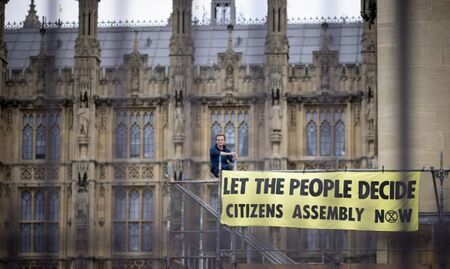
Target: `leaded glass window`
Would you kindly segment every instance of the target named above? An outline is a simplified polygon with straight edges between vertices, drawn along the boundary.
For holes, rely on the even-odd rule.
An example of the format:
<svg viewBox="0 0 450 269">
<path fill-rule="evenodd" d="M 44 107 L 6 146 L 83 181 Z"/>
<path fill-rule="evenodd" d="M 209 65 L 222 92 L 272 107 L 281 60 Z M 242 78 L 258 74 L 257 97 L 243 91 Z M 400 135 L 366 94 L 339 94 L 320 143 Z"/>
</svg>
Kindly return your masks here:
<svg viewBox="0 0 450 269">
<path fill-rule="evenodd" d="M 240 157 L 249 157 L 249 125 L 250 127 L 249 118 L 249 113 L 244 109 L 228 109 L 220 110 L 212 109 L 210 118 L 211 130 L 210 132 L 211 136 L 211 145 L 215 145 L 216 139 L 216 134 L 224 134 L 226 146 L 231 150 L 237 152 Z"/>
<path fill-rule="evenodd" d="M 21 209 L 19 228 L 20 226 L 20 251 L 23 252 L 50 253 L 58 252 L 59 230 L 59 210 L 60 206 L 59 199 L 59 192 L 55 189 L 29 189 L 21 191 L 20 205 Z"/>
<path fill-rule="evenodd" d="M 315 107 L 317 108 L 308 108 L 306 114 L 306 156 L 317 156 L 318 151 L 321 156 L 340 156 L 345 154 L 345 114 L 342 108 L 337 107 L 325 108 Z"/>
<path fill-rule="evenodd" d="M 116 158 L 122 159 L 125 158 L 141 158 L 154 159 L 154 137 L 153 114 L 149 112 L 139 111 L 124 111 L 120 110 L 115 113 L 116 117 L 115 118 L 116 127 L 115 132 L 115 146 Z"/>
<path fill-rule="evenodd" d="M 50 112 L 23 112 L 22 133 L 22 159 L 24 160 L 41 159 L 60 160 L 60 119 L 59 112 L 52 111 Z"/>
<path fill-rule="evenodd" d="M 153 203 L 152 191 L 147 188 L 144 189 L 116 188 L 114 192 L 114 196 L 113 241 L 114 239 L 113 246 L 115 252 L 133 252 L 152 251 Z"/>
</svg>

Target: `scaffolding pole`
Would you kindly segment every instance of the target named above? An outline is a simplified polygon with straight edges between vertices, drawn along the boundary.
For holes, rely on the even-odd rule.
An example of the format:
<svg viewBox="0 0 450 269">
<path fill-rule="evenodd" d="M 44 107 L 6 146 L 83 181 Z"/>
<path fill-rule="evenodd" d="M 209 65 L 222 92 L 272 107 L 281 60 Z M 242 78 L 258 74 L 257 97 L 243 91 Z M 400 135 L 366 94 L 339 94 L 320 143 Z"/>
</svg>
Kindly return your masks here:
<svg viewBox="0 0 450 269">
<path fill-rule="evenodd" d="M 216 229 L 216 259 L 217 265 L 216 263 L 217 268 L 221 269 L 222 268 L 221 259 L 221 252 L 220 247 L 221 243 L 220 241 L 221 237 L 220 233 L 221 225 L 220 226 L 221 218 L 221 192 L 222 172 L 221 156 L 219 153 L 219 174 L 217 190 L 217 210 L 218 216 L 217 214 Z"/>
</svg>

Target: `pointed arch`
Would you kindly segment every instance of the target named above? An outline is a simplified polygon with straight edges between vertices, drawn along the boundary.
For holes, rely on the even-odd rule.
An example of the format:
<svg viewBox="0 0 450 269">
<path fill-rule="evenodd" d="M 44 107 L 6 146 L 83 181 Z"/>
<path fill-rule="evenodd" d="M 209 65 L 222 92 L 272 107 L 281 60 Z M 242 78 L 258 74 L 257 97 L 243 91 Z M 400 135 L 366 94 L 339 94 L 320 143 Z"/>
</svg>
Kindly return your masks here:
<svg viewBox="0 0 450 269">
<path fill-rule="evenodd" d="M 330 123 L 326 120 L 321 123 L 320 130 L 320 155 L 323 156 L 330 156 L 331 154 L 331 127 Z"/>
<path fill-rule="evenodd" d="M 218 122 L 214 122 L 211 127 L 211 145 L 214 145 L 216 142 L 216 135 L 220 134 L 222 129 L 220 124 Z"/>
<path fill-rule="evenodd" d="M 317 126 L 315 122 L 311 120 L 312 121 L 309 121 L 306 127 L 306 132 L 307 134 L 306 139 L 307 155 L 310 156 L 316 156 L 317 154 Z"/>
<path fill-rule="evenodd" d="M 37 127 L 36 132 L 36 146 L 35 150 L 36 154 L 36 159 L 45 159 L 46 155 L 46 130 L 44 125 L 42 124 L 41 124 Z"/>
<path fill-rule="evenodd" d="M 33 135 L 33 131 L 31 125 L 27 124 L 23 127 L 22 134 L 22 159 L 25 160 L 30 160 L 32 159 L 32 155 Z"/>
<path fill-rule="evenodd" d="M 334 128 L 335 129 L 334 133 L 335 139 L 334 137 L 335 143 L 335 156 L 340 156 L 344 154 L 345 150 L 345 127 L 344 123 L 340 120 L 338 120 Z"/>
<path fill-rule="evenodd" d="M 127 128 L 125 124 L 123 123 L 121 123 L 117 126 L 116 131 L 116 158 L 126 158 L 127 150 Z"/>
<path fill-rule="evenodd" d="M 134 123 L 133 123 L 130 129 L 130 157 L 133 158 L 139 158 L 140 156 L 141 138 L 140 137 L 141 131 L 139 126 L 136 122 Z"/>
<path fill-rule="evenodd" d="M 248 157 L 249 149 L 249 130 L 248 126 L 246 122 L 244 122 L 239 126 L 238 133 L 239 133 L 238 137 L 239 141 L 238 142 L 239 156 L 246 157 Z"/>
<path fill-rule="evenodd" d="M 232 122 L 228 122 L 225 126 L 226 143 L 227 147 L 228 148 L 232 151 L 236 150 L 235 149 L 236 137 L 235 131 L 235 127 L 233 123 Z"/>
</svg>

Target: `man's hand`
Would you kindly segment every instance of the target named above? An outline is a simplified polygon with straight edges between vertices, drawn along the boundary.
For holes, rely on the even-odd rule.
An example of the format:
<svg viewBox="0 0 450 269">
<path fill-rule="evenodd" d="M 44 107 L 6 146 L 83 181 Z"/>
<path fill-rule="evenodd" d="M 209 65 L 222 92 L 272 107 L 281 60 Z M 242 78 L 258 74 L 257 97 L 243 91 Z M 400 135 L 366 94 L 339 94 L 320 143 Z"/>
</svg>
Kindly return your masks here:
<svg viewBox="0 0 450 269">
<path fill-rule="evenodd" d="M 233 160 L 236 160 L 238 158 L 238 154 L 235 152 L 231 152 L 231 153 Z"/>
</svg>

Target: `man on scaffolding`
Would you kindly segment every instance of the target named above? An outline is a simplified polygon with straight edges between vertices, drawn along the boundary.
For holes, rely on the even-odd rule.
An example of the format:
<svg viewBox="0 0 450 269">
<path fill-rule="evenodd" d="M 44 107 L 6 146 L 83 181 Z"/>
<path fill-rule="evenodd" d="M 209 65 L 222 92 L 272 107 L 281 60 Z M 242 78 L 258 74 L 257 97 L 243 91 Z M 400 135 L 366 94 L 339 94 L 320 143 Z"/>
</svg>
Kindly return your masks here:
<svg viewBox="0 0 450 269">
<path fill-rule="evenodd" d="M 210 158 L 211 172 L 217 179 L 219 176 L 219 160 L 221 160 L 221 166 L 222 170 L 233 170 L 233 161 L 237 160 L 238 156 L 237 152 L 233 152 L 225 146 L 225 135 L 219 133 L 216 137 L 216 144 L 210 148 Z"/>
</svg>

